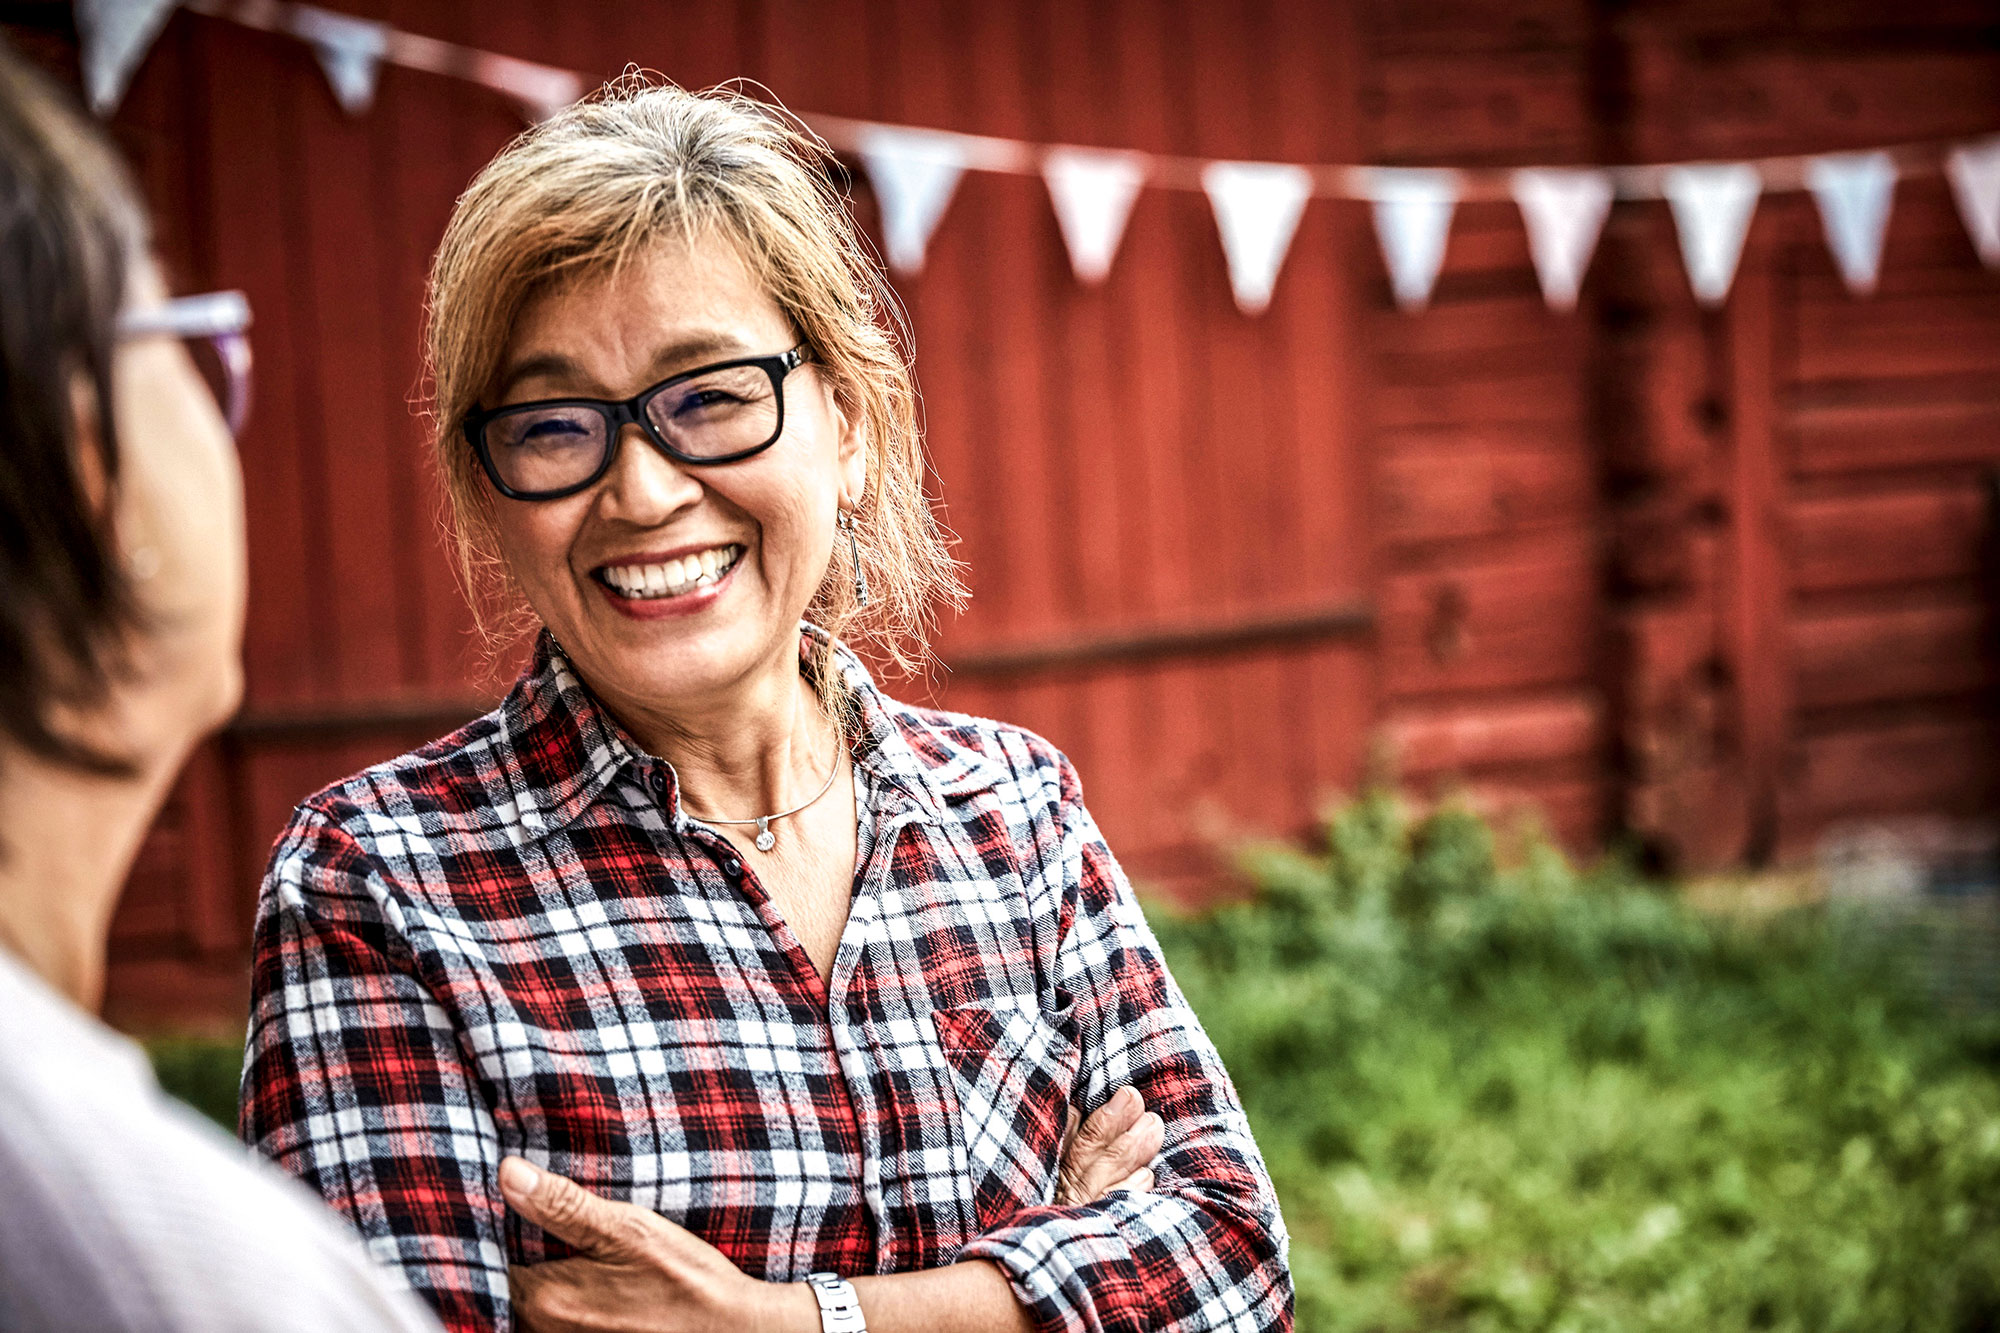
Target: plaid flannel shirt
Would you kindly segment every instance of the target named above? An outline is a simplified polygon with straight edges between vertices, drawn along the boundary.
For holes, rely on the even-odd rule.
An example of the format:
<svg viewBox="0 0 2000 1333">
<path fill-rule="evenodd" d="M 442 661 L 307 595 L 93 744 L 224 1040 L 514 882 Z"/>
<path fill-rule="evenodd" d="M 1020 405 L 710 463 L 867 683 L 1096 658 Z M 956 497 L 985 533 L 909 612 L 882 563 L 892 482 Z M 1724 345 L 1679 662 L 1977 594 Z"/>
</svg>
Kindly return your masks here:
<svg viewBox="0 0 2000 1333">
<path fill-rule="evenodd" d="M 323 1195 L 454 1329 L 510 1328 L 507 1267 L 569 1252 L 505 1208 L 495 1179 L 502 1154 L 520 1154 L 601 1194 L 651 1208 L 706 1239 L 752 1276 L 786 1282 L 823 1268 L 851 1275 L 928 1269 L 975 1257 L 998 1263 L 1039 1330 L 1290 1329 L 1292 1293 L 1280 1210 L 1231 1083 L 1167 970 L 1125 879 L 1082 804 L 1076 773 L 1049 743 L 1017 727 L 894 704 L 843 649 L 835 657 L 858 702 L 853 734 L 861 842 L 853 902 L 827 985 L 728 841 L 680 809 L 673 770 L 631 742 L 544 634 L 532 664 L 499 708 L 449 737 L 342 782 L 301 804 L 274 851 L 260 899 L 240 1132 L 249 1143 Z M 1088 1113 L 1129 1082 L 1166 1121 L 1155 1190 L 1072 1207 L 1051 1204 L 1066 1108 Z"/>
</svg>

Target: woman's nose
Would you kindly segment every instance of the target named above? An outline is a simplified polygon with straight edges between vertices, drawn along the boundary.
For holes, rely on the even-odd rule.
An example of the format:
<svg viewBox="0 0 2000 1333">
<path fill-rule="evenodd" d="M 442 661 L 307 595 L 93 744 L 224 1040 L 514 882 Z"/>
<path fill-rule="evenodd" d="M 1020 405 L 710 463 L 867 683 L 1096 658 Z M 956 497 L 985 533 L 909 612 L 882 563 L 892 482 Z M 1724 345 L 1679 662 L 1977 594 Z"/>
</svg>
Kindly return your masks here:
<svg viewBox="0 0 2000 1333">
<path fill-rule="evenodd" d="M 637 425 L 627 425 L 618 444 L 618 452 L 603 489 L 601 504 L 607 514 L 643 526 L 656 525 L 699 500 L 703 488 L 690 469 L 662 453 Z"/>
</svg>

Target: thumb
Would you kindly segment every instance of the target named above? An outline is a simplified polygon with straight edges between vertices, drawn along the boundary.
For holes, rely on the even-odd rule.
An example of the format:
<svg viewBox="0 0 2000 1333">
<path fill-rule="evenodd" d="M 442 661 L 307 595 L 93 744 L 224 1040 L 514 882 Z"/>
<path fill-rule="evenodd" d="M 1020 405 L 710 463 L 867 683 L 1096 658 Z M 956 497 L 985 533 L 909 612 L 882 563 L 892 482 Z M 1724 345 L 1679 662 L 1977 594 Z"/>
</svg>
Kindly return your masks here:
<svg viewBox="0 0 2000 1333">
<path fill-rule="evenodd" d="M 597 1196 L 561 1175 L 538 1168 L 520 1157 L 504 1158 L 498 1175 L 502 1193 L 516 1213 L 586 1255 L 607 1261 L 628 1257 L 642 1247 L 644 1229 L 632 1208 Z"/>
</svg>

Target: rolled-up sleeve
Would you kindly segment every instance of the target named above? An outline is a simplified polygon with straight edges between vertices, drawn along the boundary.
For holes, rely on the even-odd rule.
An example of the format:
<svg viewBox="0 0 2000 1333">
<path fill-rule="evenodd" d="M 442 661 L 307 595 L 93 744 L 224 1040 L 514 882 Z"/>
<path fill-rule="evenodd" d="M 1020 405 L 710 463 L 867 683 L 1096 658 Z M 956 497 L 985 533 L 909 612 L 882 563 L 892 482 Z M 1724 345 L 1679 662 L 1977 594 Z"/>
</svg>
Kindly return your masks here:
<svg viewBox="0 0 2000 1333">
<path fill-rule="evenodd" d="M 244 1141 L 317 1192 L 352 1224 L 377 1260 L 401 1274 L 452 1329 L 504 1329 L 509 1322 L 503 1204 L 496 1189 L 499 1140 L 492 1113 L 462 1055 L 452 1022 L 418 974 L 406 944 L 403 908 L 371 858 L 337 824 L 302 808 L 276 848 L 262 889 L 255 933 L 252 1008 L 238 1128 Z"/>
<path fill-rule="evenodd" d="M 1129 1082 L 1165 1123 L 1164 1149 L 1154 1164 L 1156 1183 L 1150 1194 L 1115 1193 L 1092 1205 L 1028 1208 L 967 1246 L 960 1257 L 998 1263 L 1041 1333 L 1083 1333 L 1087 1330 L 1290 1330 L 1294 1292 L 1287 1257 L 1288 1241 L 1275 1193 L 1233 1086 L 1214 1047 L 1170 975 L 1128 883 L 1085 808 L 1073 768 L 1059 763 L 1061 915 L 1055 979 L 1073 998 L 1082 1057 L 1077 1098 L 1092 1108 Z"/>
</svg>

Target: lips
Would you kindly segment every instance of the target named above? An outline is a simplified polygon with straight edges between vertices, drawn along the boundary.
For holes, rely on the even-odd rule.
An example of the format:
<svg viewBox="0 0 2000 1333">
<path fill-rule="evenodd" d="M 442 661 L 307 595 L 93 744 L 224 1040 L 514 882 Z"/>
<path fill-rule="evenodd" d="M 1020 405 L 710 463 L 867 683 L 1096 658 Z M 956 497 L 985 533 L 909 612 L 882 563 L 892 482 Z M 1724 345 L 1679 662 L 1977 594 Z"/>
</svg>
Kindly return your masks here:
<svg viewBox="0 0 2000 1333">
<path fill-rule="evenodd" d="M 632 601 L 657 601 L 687 596 L 715 586 L 730 571 L 745 552 L 742 544 L 728 543 L 665 558 L 645 558 L 601 565 L 591 575 L 619 597 Z"/>
</svg>

